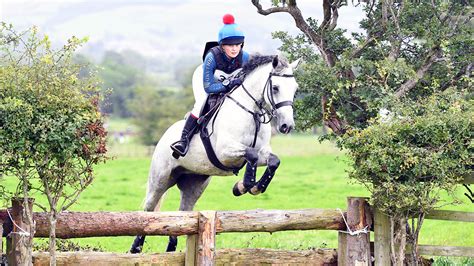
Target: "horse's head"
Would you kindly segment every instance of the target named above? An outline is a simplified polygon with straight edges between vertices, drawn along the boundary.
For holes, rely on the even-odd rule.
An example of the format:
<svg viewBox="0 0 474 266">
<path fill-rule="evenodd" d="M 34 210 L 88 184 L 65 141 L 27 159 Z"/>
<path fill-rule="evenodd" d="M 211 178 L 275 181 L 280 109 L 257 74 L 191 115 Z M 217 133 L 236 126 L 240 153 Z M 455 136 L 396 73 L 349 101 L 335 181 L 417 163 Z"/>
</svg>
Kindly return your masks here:
<svg viewBox="0 0 474 266">
<path fill-rule="evenodd" d="M 259 114 L 260 122 L 267 123 L 271 120 L 266 118 L 276 118 L 278 130 L 282 133 L 287 134 L 294 128 L 293 107 L 293 100 L 298 86 L 294 77 L 293 72 L 297 67 L 299 60 L 289 64 L 285 58 L 276 56 L 266 56 L 254 55 L 248 63 L 244 67 L 241 74 L 246 77 L 242 86 L 245 93 L 253 100 L 256 113 Z"/>
<path fill-rule="evenodd" d="M 299 59 L 289 65 L 286 61 L 286 59 L 282 60 L 277 56 L 274 56 L 272 63 L 272 68 L 265 89 L 264 97 L 265 101 L 270 108 L 272 113 L 277 120 L 277 128 L 279 132 L 286 134 L 290 132 L 295 126 L 293 114 L 293 101 L 298 85 L 294 77 L 293 72 L 297 67 L 299 63 Z"/>
</svg>

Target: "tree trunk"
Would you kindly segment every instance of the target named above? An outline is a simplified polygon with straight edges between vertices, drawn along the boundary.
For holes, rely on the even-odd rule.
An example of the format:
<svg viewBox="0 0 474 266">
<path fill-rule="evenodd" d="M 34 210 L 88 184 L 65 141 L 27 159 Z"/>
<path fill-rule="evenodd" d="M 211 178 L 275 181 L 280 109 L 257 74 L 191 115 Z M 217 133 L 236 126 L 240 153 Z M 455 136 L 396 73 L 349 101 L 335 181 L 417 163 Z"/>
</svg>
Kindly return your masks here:
<svg viewBox="0 0 474 266">
<path fill-rule="evenodd" d="M 406 258 L 408 264 L 412 265 L 417 266 L 420 264 L 423 265 L 421 258 L 419 257 L 418 244 L 419 234 L 424 220 L 425 214 L 423 213 L 419 213 L 417 218 L 412 218 L 411 221 L 411 227 L 407 227 L 408 233 L 407 231 L 409 241 L 409 245 L 406 246 L 409 247 L 410 251 L 408 252 L 412 255 L 408 258 Z"/>
<path fill-rule="evenodd" d="M 391 243 L 391 252 L 392 264 L 396 266 L 404 266 L 405 257 L 406 239 L 407 234 L 406 230 L 407 220 L 405 217 L 390 217 L 391 227 L 392 238 Z"/>
<path fill-rule="evenodd" d="M 51 266 L 56 266 L 56 230 L 57 218 L 57 214 L 55 209 L 51 209 L 50 212 L 49 216 L 50 226 L 49 243 L 50 263 Z"/>
</svg>

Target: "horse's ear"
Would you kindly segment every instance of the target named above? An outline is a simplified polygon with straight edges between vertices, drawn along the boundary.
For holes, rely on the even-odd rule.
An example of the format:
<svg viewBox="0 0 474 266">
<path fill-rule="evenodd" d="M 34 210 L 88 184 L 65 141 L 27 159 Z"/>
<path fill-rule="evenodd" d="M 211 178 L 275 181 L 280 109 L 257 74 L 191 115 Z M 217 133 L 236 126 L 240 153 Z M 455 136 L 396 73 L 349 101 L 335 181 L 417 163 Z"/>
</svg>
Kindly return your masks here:
<svg viewBox="0 0 474 266">
<path fill-rule="evenodd" d="M 274 69 L 275 68 L 278 66 L 279 60 L 277 55 L 275 56 L 274 56 L 272 64 Z"/>
<path fill-rule="evenodd" d="M 295 71 L 296 71 L 298 67 L 302 61 L 300 57 L 299 59 L 296 60 L 290 64 L 290 65 L 294 72 Z"/>
</svg>

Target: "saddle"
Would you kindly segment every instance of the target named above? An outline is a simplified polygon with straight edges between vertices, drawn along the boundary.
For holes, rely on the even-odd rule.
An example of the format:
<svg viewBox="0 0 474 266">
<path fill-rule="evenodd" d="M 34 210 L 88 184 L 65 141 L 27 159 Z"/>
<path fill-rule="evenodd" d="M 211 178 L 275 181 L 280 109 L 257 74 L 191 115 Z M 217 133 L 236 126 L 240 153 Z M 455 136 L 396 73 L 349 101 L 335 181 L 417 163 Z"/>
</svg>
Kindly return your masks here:
<svg viewBox="0 0 474 266">
<path fill-rule="evenodd" d="M 201 109 L 199 118 L 198 123 L 200 128 L 207 126 L 210 120 L 214 115 L 220 107 L 220 105 L 223 101 L 224 96 L 226 95 L 223 93 L 212 93 L 207 96 L 206 101 L 202 108 Z"/>
<path fill-rule="evenodd" d="M 201 140 L 202 141 L 207 155 L 212 164 L 218 168 L 225 171 L 232 171 L 237 176 L 239 171 L 244 165 L 244 163 L 241 167 L 235 168 L 231 168 L 224 165 L 218 159 L 211 142 L 210 137 L 214 131 L 212 123 L 212 129 L 210 133 L 207 127 L 208 124 L 217 117 L 217 114 L 220 108 L 226 97 L 226 93 L 218 93 L 214 94 L 209 94 L 204 105 L 201 110 L 199 119 L 198 120 L 198 128 L 192 132 L 193 135 L 199 132 Z M 188 136 L 190 140 L 192 136 Z"/>
</svg>

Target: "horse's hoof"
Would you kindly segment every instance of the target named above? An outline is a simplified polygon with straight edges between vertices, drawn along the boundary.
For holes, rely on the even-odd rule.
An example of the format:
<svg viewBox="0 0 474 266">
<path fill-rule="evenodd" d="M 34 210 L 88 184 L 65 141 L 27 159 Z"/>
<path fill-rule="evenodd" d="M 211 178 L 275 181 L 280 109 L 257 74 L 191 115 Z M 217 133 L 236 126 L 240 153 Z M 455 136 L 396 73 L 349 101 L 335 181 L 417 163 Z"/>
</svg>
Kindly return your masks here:
<svg viewBox="0 0 474 266">
<path fill-rule="evenodd" d="M 130 249 L 130 253 L 133 254 L 137 254 L 141 253 L 141 247 L 133 247 Z"/>
<path fill-rule="evenodd" d="M 257 195 L 263 192 L 259 190 L 257 185 L 253 186 L 249 191 L 249 193 L 253 195 Z"/>
<path fill-rule="evenodd" d="M 240 196 L 246 193 L 247 191 L 247 190 L 244 186 L 242 181 L 239 181 L 234 185 L 233 190 L 233 195 L 236 196 Z"/>
</svg>

